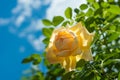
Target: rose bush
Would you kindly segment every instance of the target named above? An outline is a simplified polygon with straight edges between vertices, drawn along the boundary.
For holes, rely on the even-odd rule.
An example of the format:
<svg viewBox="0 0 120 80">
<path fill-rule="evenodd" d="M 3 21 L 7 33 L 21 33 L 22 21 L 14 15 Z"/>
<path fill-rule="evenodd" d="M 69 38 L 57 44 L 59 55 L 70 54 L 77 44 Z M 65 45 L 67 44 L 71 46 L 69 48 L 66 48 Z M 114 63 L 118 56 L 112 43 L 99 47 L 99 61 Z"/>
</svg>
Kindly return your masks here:
<svg viewBox="0 0 120 80">
<path fill-rule="evenodd" d="M 62 27 L 53 31 L 48 47 L 46 49 L 47 54 L 46 55 L 48 61 L 52 64 L 56 63 L 60 63 L 61 64 L 63 68 L 65 68 L 66 71 L 70 71 L 74 69 L 75 69 L 76 63 L 78 61 L 81 59 L 83 59 L 87 61 L 92 60 L 93 60 L 91 51 L 90 46 L 91 43 L 93 39 L 94 34 L 93 33 L 89 33 L 85 27 L 83 27 L 81 23 L 79 23 L 74 26 L 70 27 Z"/>
</svg>

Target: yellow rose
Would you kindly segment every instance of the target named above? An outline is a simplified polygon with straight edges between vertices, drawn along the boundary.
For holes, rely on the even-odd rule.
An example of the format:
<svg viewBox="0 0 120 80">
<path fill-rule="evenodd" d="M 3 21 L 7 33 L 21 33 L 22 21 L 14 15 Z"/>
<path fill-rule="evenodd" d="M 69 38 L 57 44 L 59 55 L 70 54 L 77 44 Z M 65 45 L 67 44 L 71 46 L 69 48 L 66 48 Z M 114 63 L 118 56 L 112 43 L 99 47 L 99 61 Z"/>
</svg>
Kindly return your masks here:
<svg viewBox="0 0 120 80">
<path fill-rule="evenodd" d="M 75 69 L 76 63 L 78 61 L 81 59 L 83 59 L 87 61 L 94 59 L 92 57 L 91 48 L 90 50 L 90 45 L 93 39 L 94 34 L 93 33 L 89 33 L 85 27 L 83 27 L 81 23 L 79 23 L 74 26 L 70 27 L 62 27 L 53 31 L 48 47 L 46 49 L 46 54 L 47 52 L 46 57 L 47 59 L 51 64 L 60 63 L 63 68 L 65 68 L 66 71 L 70 71 L 74 69 Z"/>
</svg>

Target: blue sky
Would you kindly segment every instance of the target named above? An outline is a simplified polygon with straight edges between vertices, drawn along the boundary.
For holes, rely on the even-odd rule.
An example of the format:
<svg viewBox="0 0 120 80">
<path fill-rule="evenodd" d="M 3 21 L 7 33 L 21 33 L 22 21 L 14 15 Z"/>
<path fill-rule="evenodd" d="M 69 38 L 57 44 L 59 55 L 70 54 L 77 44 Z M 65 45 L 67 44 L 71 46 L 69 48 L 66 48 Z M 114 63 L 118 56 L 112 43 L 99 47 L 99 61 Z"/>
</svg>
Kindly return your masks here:
<svg viewBox="0 0 120 80">
<path fill-rule="evenodd" d="M 46 26 L 42 25 L 41 19 L 46 18 L 50 19 L 51 20 L 53 16 L 60 15 L 64 15 L 64 12 L 65 8 L 69 7 L 69 6 L 73 8 L 78 7 L 79 7 L 79 4 L 84 2 L 84 0 L 80 0 L 76 1 L 76 0 L 71 1 L 67 0 L 1 0 L 0 5 L 0 80 L 20 80 L 21 76 L 24 75 L 23 71 L 28 69 L 32 66 L 29 64 L 21 64 L 22 59 L 28 56 L 33 53 L 38 53 L 40 54 L 44 49 L 44 45 L 42 42 L 42 41 L 44 37 L 41 33 L 41 29 Z M 43 69 L 44 69 L 42 65 L 38 68 Z"/>
</svg>

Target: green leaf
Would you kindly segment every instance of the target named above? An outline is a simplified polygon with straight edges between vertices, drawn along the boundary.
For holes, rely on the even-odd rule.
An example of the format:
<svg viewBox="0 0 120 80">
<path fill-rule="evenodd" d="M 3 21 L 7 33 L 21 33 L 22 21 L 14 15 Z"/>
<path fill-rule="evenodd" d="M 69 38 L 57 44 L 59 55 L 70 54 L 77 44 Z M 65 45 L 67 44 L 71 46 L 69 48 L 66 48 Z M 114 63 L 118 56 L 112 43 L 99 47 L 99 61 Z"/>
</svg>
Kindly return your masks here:
<svg viewBox="0 0 120 80">
<path fill-rule="evenodd" d="M 43 19 L 42 22 L 45 26 L 51 26 L 52 24 L 52 22 L 47 19 Z"/>
<path fill-rule="evenodd" d="M 39 59 L 35 59 L 33 62 L 33 65 L 36 65 L 40 63 L 41 61 L 40 57 Z"/>
<path fill-rule="evenodd" d="M 116 30 L 116 26 L 115 25 L 111 25 L 109 28 L 110 30 L 114 30 L 115 31 Z"/>
<path fill-rule="evenodd" d="M 40 55 L 39 54 L 35 54 L 35 53 L 30 56 L 35 59 L 35 58 L 39 58 L 40 60 Z"/>
<path fill-rule="evenodd" d="M 116 31 L 120 32 L 120 25 L 118 25 Z"/>
<path fill-rule="evenodd" d="M 88 26 L 94 22 L 95 18 L 93 17 L 88 17 L 85 22 L 86 26 Z M 89 26 L 88 28 L 90 28 Z"/>
<path fill-rule="evenodd" d="M 110 5 L 110 9 L 109 7 L 108 11 L 114 14 L 120 14 L 120 7 L 116 5 Z"/>
<path fill-rule="evenodd" d="M 77 15 L 79 13 L 79 9 L 75 8 L 74 11 Z"/>
<path fill-rule="evenodd" d="M 112 57 L 117 56 L 119 54 L 117 53 L 109 53 L 111 54 L 106 54 L 104 55 L 105 59 L 103 60 L 105 61 L 111 58 Z"/>
<path fill-rule="evenodd" d="M 95 17 L 97 15 L 102 15 L 103 11 L 103 9 L 102 8 L 98 8 L 94 13 Z"/>
<path fill-rule="evenodd" d="M 120 32 L 113 32 L 110 37 L 109 36 L 108 42 L 110 42 L 116 39 L 120 36 Z"/>
<path fill-rule="evenodd" d="M 86 60 L 82 59 L 78 62 L 77 63 L 76 67 L 83 67 L 85 65 L 85 61 Z"/>
<path fill-rule="evenodd" d="M 82 4 L 81 6 L 80 4 L 80 9 L 83 10 L 87 9 L 88 8 L 87 4 Z"/>
<path fill-rule="evenodd" d="M 42 31 L 43 35 L 47 37 L 50 37 L 52 33 L 53 29 L 54 28 L 43 28 Z"/>
<path fill-rule="evenodd" d="M 72 8 L 68 7 L 65 11 L 65 14 L 66 18 L 71 19 L 72 17 Z"/>
<path fill-rule="evenodd" d="M 91 3 L 95 2 L 95 0 L 87 0 L 87 2 Z"/>
<path fill-rule="evenodd" d="M 32 59 L 34 58 L 28 57 L 24 59 L 23 58 L 22 63 L 24 63 L 25 64 L 30 62 L 34 60 Z"/>
<path fill-rule="evenodd" d="M 115 1 L 113 0 L 108 0 L 108 2 L 112 3 L 113 2 Z"/>
<path fill-rule="evenodd" d="M 41 58 L 39 54 L 32 54 L 32 55 L 24 59 L 23 59 L 22 63 L 26 63 L 33 62 L 34 65 L 36 65 L 40 63 L 41 62 Z"/>
<path fill-rule="evenodd" d="M 69 24 L 71 23 L 69 21 L 64 21 L 66 22 L 63 22 L 62 26 L 67 26 L 65 25 Z"/>
<path fill-rule="evenodd" d="M 41 58 L 39 54 L 35 54 L 35 53 L 31 55 L 31 58 L 33 58 L 33 64 L 36 65 L 40 63 L 41 62 Z"/>
<path fill-rule="evenodd" d="M 120 71 L 118 75 L 118 80 L 120 80 Z"/>
<path fill-rule="evenodd" d="M 86 17 L 87 15 L 88 17 L 93 15 L 93 9 L 91 8 L 90 7 L 86 13 Z"/>
<path fill-rule="evenodd" d="M 61 80 L 70 80 L 71 79 L 71 75 L 75 72 L 74 71 L 70 71 L 72 72 L 69 72 L 64 75 L 63 76 Z"/>
<path fill-rule="evenodd" d="M 94 8 L 97 9 L 100 7 L 98 3 L 99 2 L 95 2 L 93 5 Z"/>
<path fill-rule="evenodd" d="M 51 38 L 45 38 L 43 41 L 44 44 L 48 44 L 49 43 L 49 39 Z"/>
<path fill-rule="evenodd" d="M 103 63 L 103 66 L 106 66 L 112 63 L 115 64 L 116 63 L 120 63 L 120 59 L 110 59 Z"/>
<path fill-rule="evenodd" d="M 64 18 L 61 16 L 54 16 L 53 21 L 52 21 L 54 26 L 55 26 L 59 25 L 63 20 L 64 22 Z"/>
<path fill-rule="evenodd" d="M 104 9 L 105 8 L 109 7 L 109 3 L 105 2 L 102 2 L 101 5 Z"/>
</svg>

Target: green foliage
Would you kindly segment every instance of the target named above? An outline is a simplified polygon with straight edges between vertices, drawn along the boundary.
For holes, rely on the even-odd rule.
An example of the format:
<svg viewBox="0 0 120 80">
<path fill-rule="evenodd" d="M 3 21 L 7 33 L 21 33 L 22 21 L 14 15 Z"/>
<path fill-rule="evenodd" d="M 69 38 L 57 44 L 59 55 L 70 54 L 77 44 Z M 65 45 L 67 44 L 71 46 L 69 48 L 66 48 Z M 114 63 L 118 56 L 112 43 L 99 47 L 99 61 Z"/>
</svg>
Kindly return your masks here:
<svg viewBox="0 0 120 80">
<path fill-rule="evenodd" d="M 109 38 L 108 41 L 109 42 L 114 41 L 112 40 L 118 39 L 119 35 L 120 37 L 120 32 L 112 32 L 112 33 Z"/>
<path fill-rule="evenodd" d="M 32 62 L 33 65 L 36 65 L 40 63 L 41 62 L 41 58 L 39 54 L 32 54 L 32 55 L 28 57 L 23 59 L 22 62 L 22 63 L 26 64 L 24 63 L 28 63 Z"/>
<path fill-rule="evenodd" d="M 66 18 L 71 19 L 72 17 L 72 10 L 69 6 L 65 11 L 65 14 Z"/>
<path fill-rule="evenodd" d="M 52 20 L 53 21 L 51 21 L 47 19 L 43 19 L 42 21 L 45 26 L 51 26 L 49 27 L 44 27 L 42 30 L 42 32 L 45 37 L 45 38 L 43 41 L 43 42 L 46 46 L 49 44 L 49 40 L 55 27 L 59 25 L 60 26 L 66 26 L 67 24 L 71 25 L 74 23 L 82 22 L 89 31 L 90 32 L 95 32 L 95 36 L 93 41 L 91 45 L 94 60 L 92 61 L 84 61 L 83 59 L 77 62 L 76 69 L 76 70 L 69 72 L 66 73 L 60 66 L 59 64 L 51 64 L 51 65 L 47 62 L 46 58 L 42 59 L 42 60 L 47 68 L 48 71 L 45 73 L 39 71 L 35 71 L 35 74 L 30 77 L 30 79 L 26 78 L 23 79 L 26 80 L 33 80 L 31 79 L 38 80 L 56 80 L 59 78 L 62 80 L 120 80 L 120 1 L 110 0 L 108 0 L 104 2 L 104 0 L 98 0 L 98 2 L 95 0 L 87 0 L 87 4 L 82 4 L 81 3 L 80 8 L 75 8 L 74 11 L 69 7 L 67 9 L 66 8 L 64 13 L 66 18 L 65 18 L 61 16 L 54 16 Z M 27 63 L 31 62 L 34 64 L 38 64 L 41 62 L 40 55 L 33 55 L 26 58 L 21 62 L 23 63 Z M 45 57 L 46 52 L 43 52 L 43 57 Z M 75 14 L 73 17 L 73 11 Z"/>
<path fill-rule="evenodd" d="M 120 14 L 120 7 L 116 5 L 110 5 L 110 9 L 109 7 L 108 11 L 114 14 Z"/>
<path fill-rule="evenodd" d="M 52 33 L 53 29 L 54 28 L 43 28 L 42 31 L 43 35 L 47 37 L 50 37 Z"/>
<path fill-rule="evenodd" d="M 45 26 L 51 26 L 52 24 L 52 22 L 51 21 L 47 19 L 43 19 L 42 21 Z"/>
<path fill-rule="evenodd" d="M 82 4 L 81 6 L 80 4 L 80 9 L 83 10 L 87 9 L 88 8 L 87 4 Z"/>
<path fill-rule="evenodd" d="M 59 16 L 55 16 L 53 19 L 53 25 L 56 26 L 60 24 L 64 19 L 63 17 Z"/>
</svg>

